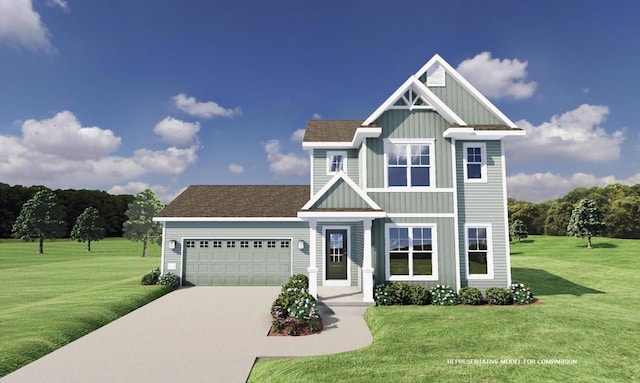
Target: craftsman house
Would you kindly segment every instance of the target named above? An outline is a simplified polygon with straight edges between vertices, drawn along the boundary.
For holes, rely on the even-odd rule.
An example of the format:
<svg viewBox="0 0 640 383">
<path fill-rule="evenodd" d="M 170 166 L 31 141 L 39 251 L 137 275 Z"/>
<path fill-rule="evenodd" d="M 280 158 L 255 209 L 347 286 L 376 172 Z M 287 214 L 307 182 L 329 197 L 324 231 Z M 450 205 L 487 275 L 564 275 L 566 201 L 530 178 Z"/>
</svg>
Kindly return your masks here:
<svg viewBox="0 0 640 383">
<path fill-rule="evenodd" d="M 310 185 L 218 185 L 189 187 L 154 218 L 163 223 L 162 271 L 180 275 L 182 285 L 281 285 L 292 274 L 303 273 L 309 276 L 311 294 L 316 295 L 318 286 L 353 286 L 361 289 L 365 301 L 372 302 L 374 285 L 388 281 L 402 281 L 425 285 L 447 284 L 457 289 L 465 286 L 486 287 L 505 286 L 511 283 L 506 197 L 504 137 L 525 135 L 520 129 L 437 54 L 412 75 L 371 114 L 362 120 L 312 120 L 308 122 L 302 146 L 310 154 Z"/>
</svg>

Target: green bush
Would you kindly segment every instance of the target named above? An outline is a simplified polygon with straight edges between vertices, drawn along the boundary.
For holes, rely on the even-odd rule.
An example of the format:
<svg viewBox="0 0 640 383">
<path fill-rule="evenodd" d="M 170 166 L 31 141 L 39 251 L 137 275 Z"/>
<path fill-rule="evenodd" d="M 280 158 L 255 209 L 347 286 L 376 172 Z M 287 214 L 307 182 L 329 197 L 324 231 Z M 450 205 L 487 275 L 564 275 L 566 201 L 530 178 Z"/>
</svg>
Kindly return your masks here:
<svg viewBox="0 0 640 383">
<path fill-rule="evenodd" d="M 160 268 L 156 268 L 154 269 L 153 269 L 142 277 L 141 282 L 142 285 L 154 285 L 158 284 L 158 282 L 161 272 L 160 273 Z"/>
<path fill-rule="evenodd" d="M 316 299 L 307 291 L 308 281 L 307 277 L 303 278 L 294 275 L 283 287 L 281 292 L 271 306 L 271 312 L 273 329 L 277 332 L 281 332 L 286 329 L 289 335 L 298 335 L 304 326 L 313 333 L 319 329 L 320 317 Z"/>
<path fill-rule="evenodd" d="M 459 295 L 461 303 L 469 305 L 480 305 L 483 301 L 483 297 L 481 292 L 478 288 L 472 287 L 464 287 L 459 290 Z"/>
<path fill-rule="evenodd" d="M 459 300 L 458 296 L 454 290 L 450 286 L 446 285 L 437 285 L 431 288 L 431 304 L 441 306 L 451 306 L 459 304 Z"/>
<path fill-rule="evenodd" d="M 407 284 L 400 282 L 392 282 L 386 285 L 386 289 L 392 304 L 400 305 L 404 305 L 409 303 L 409 287 Z"/>
<path fill-rule="evenodd" d="M 303 274 L 295 274 L 290 277 L 285 285 L 283 285 L 282 290 L 283 291 L 284 291 L 291 288 L 295 288 L 304 290 L 308 290 L 309 286 L 309 280 L 307 276 Z"/>
<path fill-rule="evenodd" d="M 158 285 L 169 286 L 176 288 L 178 287 L 179 279 L 177 276 L 170 272 L 168 272 L 163 275 L 160 276 L 158 280 Z"/>
<path fill-rule="evenodd" d="M 523 304 L 529 304 L 534 301 L 534 297 L 529 288 L 528 288 L 522 283 L 513 282 L 510 286 L 510 291 L 513 301 L 513 303 L 522 305 Z"/>
<path fill-rule="evenodd" d="M 428 305 L 431 301 L 431 297 L 430 292 L 426 290 L 423 286 L 419 285 L 412 285 L 408 287 L 408 303 L 414 305 Z"/>
<path fill-rule="evenodd" d="M 508 305 L 513 303 L 513 299 L 509 290 L 504 288 L 491 287 L 493 288 L 488 288 L 485 292 L 485 298 L 488 303 L 498 305 Z"/>
<path fill-rule="evenodd" d="M 387 285 L 383 284 L 378 284 L 374 289 L 374 300 L 376 304 L 376 306 L 386 306 L 391 305 L 393 304 L 391 299 L 387 290 Z"/>
</svg>

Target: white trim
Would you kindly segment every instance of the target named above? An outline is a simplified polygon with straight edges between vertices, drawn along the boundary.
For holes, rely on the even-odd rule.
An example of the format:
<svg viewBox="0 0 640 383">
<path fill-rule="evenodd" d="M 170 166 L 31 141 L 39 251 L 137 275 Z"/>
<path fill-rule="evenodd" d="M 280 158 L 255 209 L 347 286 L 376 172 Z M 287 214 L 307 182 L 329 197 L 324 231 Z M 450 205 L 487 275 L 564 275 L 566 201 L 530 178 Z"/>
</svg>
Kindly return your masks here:
<svg viewBox="0 0 640 383">
<path fill-rule="evenodd" d="M 437 188 L 436 179 L 436 170 L 435 139 L 431 138 L 424 139 L 408 138 L 404 139 L 400 138 L 385 138 L 383 141 L 383 146 L 384 150 L 383 157 L 384 165 L 383 169 L 384 187 L 384 191 L 429 191 Z M 414 144 L 429 145 L 429 176 L 430 186 L 410 186 L 411 176 L 411 169 L 412 165 L 410 163 L 411 160 L 410 145 Z M 407 171 L 407 186 L 389 186 L 388 171 L 389 167 L 388 162 L 389 145 L 407 145 Z"/>
<path fill-rule="evenodd" d="M 463 178 L 465 183 L 488 183 L 487 170 L 487 156 L 486 143 L 482 142 L 477 142 L 473 143 L 465 142 L 463 145 L 462 160 L 463 158 Z M 468 160 L 467 149 L 470 148 L 478 148 L 478 146 L 481 150 L 481 177 L 476 179 L 472 179 L 468 178 L 468 169 L 467 171 Z"/>
<path fill-rule="evenodd" d="M 464 88 L 484 106 L 492 112 L 507 125 L 514 128 L 517 126 L 508 118 L 483 95 L 439 55 L 435 54 L 425 65 L 416 72 L 415 76 L 418 77 L 422 76 L 431 66 L 437 63 L 444 67 L 446 72 L 454 78 Z M 467 124 L 459 124 L 463 126 Z"/>
<path fill-rule="evenodd" d="M 302 211 L 298 213 L 298 217 L 303 220 L 310 219 L 325 219 L 344 221 L 351 221 L 363 219 L 368 218 L 382 218 L 386 217 L 386 213 L 383 211 Z"/>
<path fill-rule="evenodd" d="M 465 247 L 465 271 L 467 280 L 493 280 L 494 278 L 493 244 L 492 235 L 492 225 L 488 223 L 465 223 L 464 229 Z M 468 246 L 468 228 L 485 228 L 487 235 L 487 274 L 470 274 L 469 271 Z"/>
<path fill-rule="evenodd" d="M 314 150 L 310 150 L 309 154 L 310 158 L 309 160 L 310 166 L 310 198 L 313 196 L 314 192 L 314 153 L 315 155 Z"/>
<path fill-rule="evenodd" d="M 408 192 L 431 193 L 439 193 L 437 192 L 446 193 L 453 193 L 455 189 L 451 188 L 447 188 L 415 187 L 390 187 L 388 188 L 366 188 L 365 192 Z"/>
<path fill-rule="evenodd" d="M 471 126 L 463 126 L 461 127 L 452 127 L 444 131 L 443 136 L 445 138 L 455 138 L 461 140 L 500 140 L 509 136 L 526 136 L 526 130 L 476 130 Z"/>
<path fill-rule="evenodd" d="M 340 171 L 331 171 L 331 167 L 333 160 L 334 156 L 342 156 L 342 163 L 341 167 L 343 168 L 340 170 L 347 174 L 347 155 L 348 157 L 347 151 L 342 151 L 326 150 L 326 175 L 335 175 Z"/>
<path fill-rule="evenodd" d="M 337 142 L 333 141 L 323 142 L 303 142 L 302 145 L 305 150 L 318 148 L 327 149 L 357 149 L 366 138 L 378 138 L 382 132 L 382 128 L 378 127 L 371 127 L 363 126 L 357 128 L 353 138 L 350 142 Z"/>
<path fill-rule="evenodd" d="M 309 266 L 307 270 L 309 278 L 309 293 L 317 299 L 317 294 L 318 280 L 317 275 L 318 271 L 317 264 L 317 222 L 313 219 L 309 221 Z"/>
<path fill-rule="evenodd" d="M 387 213 L 385 217 L 392 218 L 453 218 L 455 213 Z"/>
<path fill-rule="evenodd" d="M 461 244 L 460 243 L 459 233 L 460 225 L 459 227 L 458 204 L 457 177 L 456 146 L 456 142 L 455 138 L 451 138 L 452 166 L 452 175 L 454 194 L 453 209 L 454 213 L 454 235 L 455 249 L 454 253 L 455 257 L 456 281 L 456 291 L 459 291 L 461 287 L 461 280 L 460 249 Z"/>
<path fill-rule="evenodd" d="M 503 197 L 504 219 L 505 239 L 505 243 L 507 275 L 507 285 L 510 286 L 512 282 L 511 268 L 510 251 L 509 229 L 508 216 L 507 188 L 506 169 L 505 150 L 504 143 L 502 140 L 501 145 L 501 159 L 502 165 L 501 167 L 503 188 L 502 186 Z"/>
<path fill-rule="evenodd" d="M 360 148 L 359 158 L 360 164 L 360 179 L 359 179 L 361 187 L 366 194 L 368 176 L 367 178 L 367 156 L 368 146 L 365 138 Z"/>
<path fill-rule="evenodd" d="M 161 222 L 263 222 L 267 221 L 270 222 L 298 222 L 303 221 L 297 217 L 154 217 L 152 221 Z"/>
<path fill-rule="evenodd" d="M 322 267 L 323 275 L 322 286 L 351 286 L 351 265 L 352 261 L 351 252 L 351 226 L 332 226 L 323 226 L 322 237 Z M 326 257 L 326 234 L 327 230 L 347 230 L 347 237 L 345 238 L 347 246 L 347 280 L 327 280 Z"/>
<path fill-rule="evenodd" d="M 311 208 L 331 187 L 341 179 L 349 185 L 371 208 L 375 210 L 381 210 L 381 208 L 349 177 L 342 171 L 335 174 L 308 202 L 300 210 L 307 210 Z M 299 211 L 298 216 L 299 218 L 301 216 Z"/>
<path fill-rule="evenodd" d="M 166 241 L 167 241 L 166 234 L 166 222 L 163 222 L 162 227 L 162 237 L 161 258 L 161 272 L 162 276 L 164 274 L 165 262 L 165 246 L 167 246 Z"/>
<path fill-rule="evenodd" d="M 437 233 L 437 225 L 434 223 L 386 223 L 384 231 L 385 239 L 385 277 L 387 281 L 438 281 L 438 256 Z M 389 229 L 392 228 L 409 228 L 409 241 L 412 243 L 412 228 L 430 228 L 432 237 L 432 276 L 392 276 L 390 273 L 390 242 Z M 409 257 L 409 268 L 411 273 L 413 261 L 412 257 Z"/>
<path fill-rule="evenodd" d="M 410 76 L 407 80 L 382 103 L 362 124 L 364 126 L 374 123 L 384 112 L 393 107 L 395 103 L 407 90 L 411 89 L 426 100 L 437 112 L 451 124 L 466 125 L 466 123 L 430 90 L 426 86 L 426 85 L 420 82 L 416 76 Z"/>
<path fill-rule="evenodd" d="M 363 219 L 362 223 L 363 225 L 363 241 L 362 272 L 362 278 L 361 283 L 363 295 L 363 302 L 374 302 L 373 289 L 374 291 L 374 282 L 373 277 L 374 269 L 372 265 L 372 238 L 371 233 L 373 219 Z"/>
</svg>

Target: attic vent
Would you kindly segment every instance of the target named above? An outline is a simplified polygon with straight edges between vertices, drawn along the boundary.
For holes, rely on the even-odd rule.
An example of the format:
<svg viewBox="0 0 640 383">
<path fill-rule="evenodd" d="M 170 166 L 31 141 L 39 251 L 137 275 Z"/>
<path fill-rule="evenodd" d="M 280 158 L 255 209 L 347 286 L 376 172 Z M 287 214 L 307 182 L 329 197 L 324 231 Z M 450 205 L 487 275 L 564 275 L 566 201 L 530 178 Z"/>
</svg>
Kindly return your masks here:
<svg viewBox="0 0 640 383">
<path fill-rule="evenodd" d="M 409 89 L 395 102 L 392 108 L 395 109 L 410 109 L 419 108 L 424 109 L 431 108 L 431 106 L 423 97 L 419 95 L 411 89 Z"/>
<path fill-rule="evenodd" d="M 438 64 L 435 64 L 428 69 L 426 73 L 426 85 L 429 87 L 433 86 L 434 87 L 442 87 L 446 86 L 445 68 Z"/>
</svg>

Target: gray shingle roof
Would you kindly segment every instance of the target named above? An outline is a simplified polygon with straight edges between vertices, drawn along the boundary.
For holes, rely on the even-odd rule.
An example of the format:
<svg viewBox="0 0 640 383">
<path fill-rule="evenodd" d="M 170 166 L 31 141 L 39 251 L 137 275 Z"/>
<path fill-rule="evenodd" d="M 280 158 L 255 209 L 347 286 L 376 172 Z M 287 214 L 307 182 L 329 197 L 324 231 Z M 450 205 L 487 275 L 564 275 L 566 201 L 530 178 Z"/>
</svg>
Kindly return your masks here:
<svg viewBox="0 0 640 383">
<path fill-rule="evenodd" d="M 303 142 L 351 142 L 356 132 L 357 128 L 362 127 L 362 123 L 365 120 L 309 120 L 306 127 Z M 368 127 L 376 127 L 371 125 Z"/>
<path fill-rule="evenodd" d="M 310 187 L 306 185 L 194 185 L 190 186 L 161 211 L 156 216 L 161 218 L 198 217 L 296 217 L 298 212 L 310 198 Z"/>
</svg>

